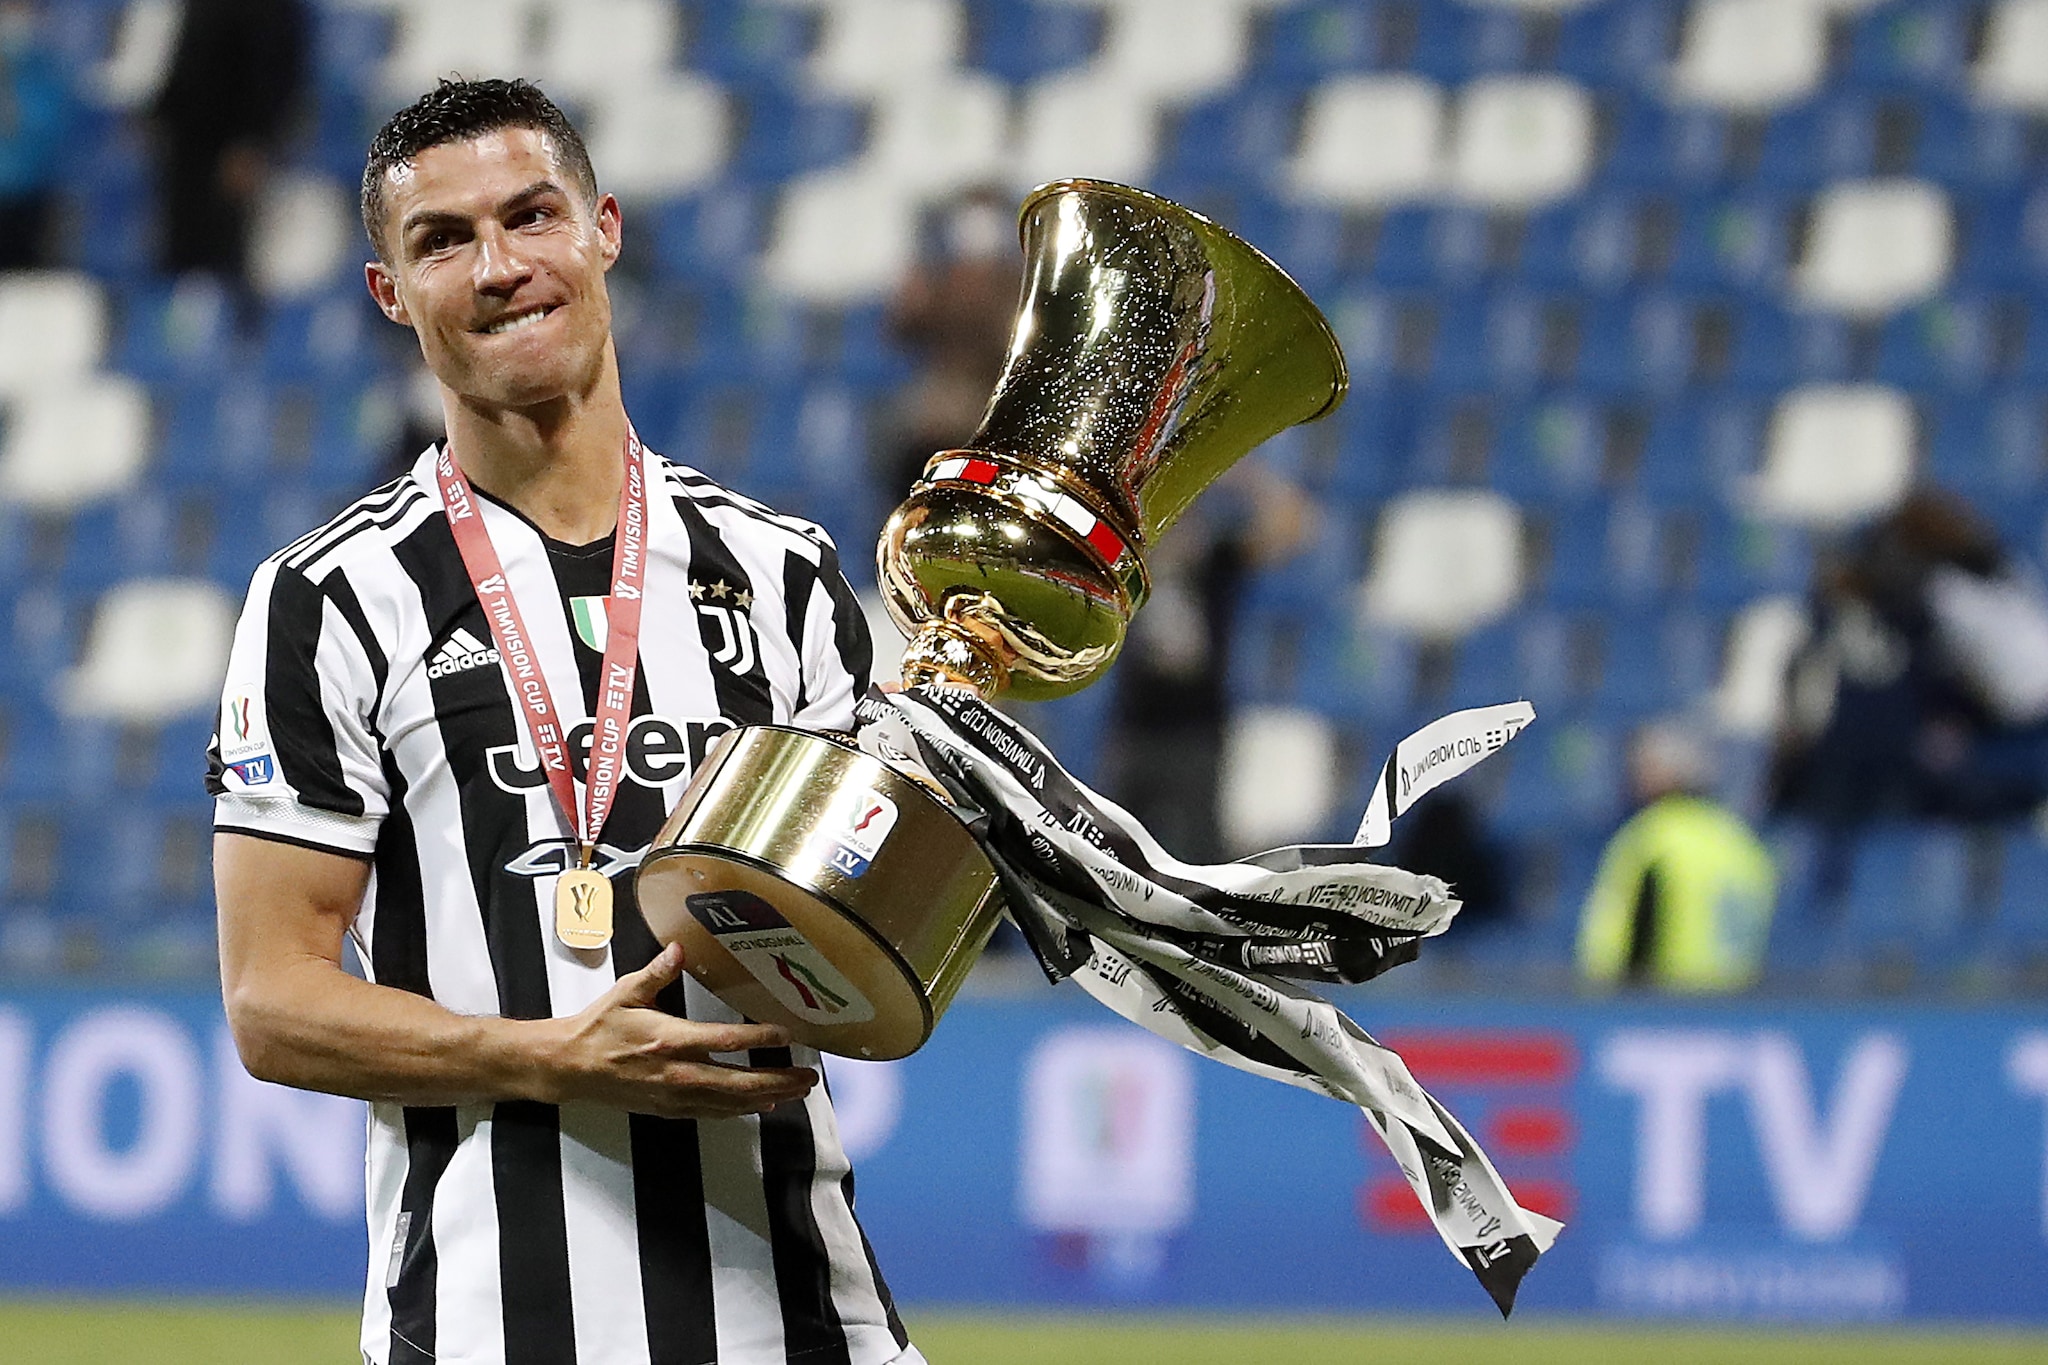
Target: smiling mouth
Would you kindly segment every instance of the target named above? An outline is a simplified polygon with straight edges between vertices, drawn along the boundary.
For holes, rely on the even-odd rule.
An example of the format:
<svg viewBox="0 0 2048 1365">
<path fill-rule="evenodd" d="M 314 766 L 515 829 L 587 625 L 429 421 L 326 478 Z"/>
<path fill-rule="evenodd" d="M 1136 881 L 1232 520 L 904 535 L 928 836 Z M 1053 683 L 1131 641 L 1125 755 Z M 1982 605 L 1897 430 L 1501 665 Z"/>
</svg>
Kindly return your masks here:
<svg viewBox="0 0 2048 1365">
<path fill-rule="evenodd" d="M 501 335 L 517 331 L 540 321 L 555 311 L 553 306 L 542 306 L 504 317 L 479 329 L 485 335 Z"/>
</svg>

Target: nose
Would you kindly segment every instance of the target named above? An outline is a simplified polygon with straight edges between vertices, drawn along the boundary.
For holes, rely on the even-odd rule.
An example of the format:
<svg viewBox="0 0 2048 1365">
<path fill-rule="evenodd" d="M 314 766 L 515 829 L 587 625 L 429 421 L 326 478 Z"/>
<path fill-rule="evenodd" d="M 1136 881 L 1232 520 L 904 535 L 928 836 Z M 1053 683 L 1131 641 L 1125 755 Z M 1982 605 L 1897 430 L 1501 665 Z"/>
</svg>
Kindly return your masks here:
<svg viewBox="0 0 2048 1365">
<path fill-rule="evenodd" d="M 509 297 L 533 275 L 532 267 L 519 250 L 516 242 L 500 225 L 490 224 L 478 234 L 478 248 L 475 258 L 475 285 L 478 292 L 497 297 Z"/>
</svg>

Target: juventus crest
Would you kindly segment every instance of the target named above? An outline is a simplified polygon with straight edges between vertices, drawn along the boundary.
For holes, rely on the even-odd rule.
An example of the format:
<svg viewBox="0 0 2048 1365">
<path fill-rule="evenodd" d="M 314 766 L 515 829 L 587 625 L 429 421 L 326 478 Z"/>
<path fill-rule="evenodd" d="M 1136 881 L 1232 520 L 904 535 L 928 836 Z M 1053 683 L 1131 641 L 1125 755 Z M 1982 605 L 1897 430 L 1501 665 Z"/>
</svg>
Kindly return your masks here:
<svg viewBox="0 0 2048 1365">
<path fill-rule="evenodd" d="M 712 654 L 714 662 L 742 676 L 753 671 L 757 657 L 750 611 L 753 601 L 752 594 L 744 588 L 734 589 L 722 578 L 709 583 L 693 579 L 688 590 L 699 615 L 712 623 L 718 631 L 718 644 Z"/>
</svg>

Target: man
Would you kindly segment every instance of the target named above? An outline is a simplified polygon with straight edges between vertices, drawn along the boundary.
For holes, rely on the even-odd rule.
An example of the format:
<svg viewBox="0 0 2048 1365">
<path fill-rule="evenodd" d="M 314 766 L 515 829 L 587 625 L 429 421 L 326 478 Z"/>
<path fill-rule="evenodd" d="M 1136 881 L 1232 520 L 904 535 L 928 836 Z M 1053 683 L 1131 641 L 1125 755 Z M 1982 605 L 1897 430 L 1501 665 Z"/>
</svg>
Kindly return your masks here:
<svg viewBox="0 0 2048 1365">
<path fill-rule="evenodd" d="M 524 82 L 447 82 L 392 118 L 372 145 L 362 186 L 370 290 L 385 316 L 412 329 L 441 391 L 448 443 L 258 569 L 237 636 L 212 758 L 223 991 L 241 1057 L 259 1078 L 369 1099 L 369 1279 L 362 1340 L 366 1361 L 398 1362 L 917 1362 L 852 1212 L 852 1181 L 812 1053 L 791 1048 L 779 1030 L 745 1023 L 681 974 L 680 951 L 659 949 L 636 910 L 628 875 L 713 737 L 752 721 L 848 730 L 870 666 L 863 620 L 826 537 L 639 448 L 621 401 L 605 277 L 622 246 L 619 204 L 599 192 L 580 138 L 551 102 Z M 342 970 L 343 937 L 352 938 L 369 981 Z"/>
<path fill-rule="evenodd" d="M 1752 986 L 1763 964 L 1775 896 L 1775 868 L 1768 852 L 1741 819 L 1706 795 L 1711 764 L 1702 743 L 1683 726 L 1669 722 L 1646 726 L 1632 741 L 1629 758 L 1631 788 L 1640 809 L 1615 835 L 1605 849 L 1581 918 L 1578 947 L 1581 974 L 1591 983 L 1641 986 L 1694 993 L 1734 992 Z"/>
</svg>

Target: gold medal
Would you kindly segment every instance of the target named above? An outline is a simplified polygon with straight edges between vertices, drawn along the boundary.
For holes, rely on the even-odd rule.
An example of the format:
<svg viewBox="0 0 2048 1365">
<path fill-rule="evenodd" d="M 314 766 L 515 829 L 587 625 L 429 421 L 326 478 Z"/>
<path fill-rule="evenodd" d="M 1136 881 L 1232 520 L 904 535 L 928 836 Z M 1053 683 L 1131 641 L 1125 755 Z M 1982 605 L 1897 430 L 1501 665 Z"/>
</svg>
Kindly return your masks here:
<svg viewBox="0 0 2048 1365">
<path fill-rule="evenodd" d="M 555 931 L 560 941 L 568 947 L 583 950 L 603 949 L 612 936 L 614 889 L 608 878 L 588 867 L 566 869 L 557 879 L 555 896 Z"/>
</svg>

